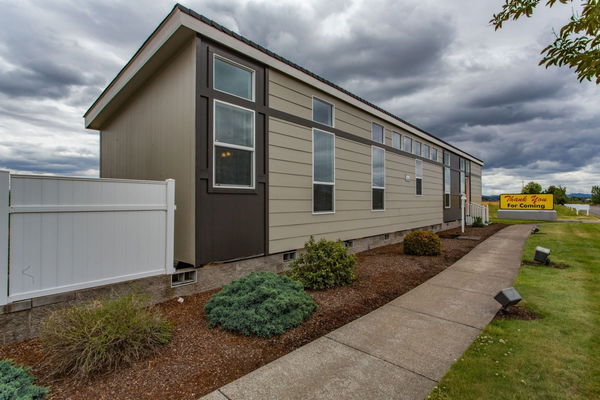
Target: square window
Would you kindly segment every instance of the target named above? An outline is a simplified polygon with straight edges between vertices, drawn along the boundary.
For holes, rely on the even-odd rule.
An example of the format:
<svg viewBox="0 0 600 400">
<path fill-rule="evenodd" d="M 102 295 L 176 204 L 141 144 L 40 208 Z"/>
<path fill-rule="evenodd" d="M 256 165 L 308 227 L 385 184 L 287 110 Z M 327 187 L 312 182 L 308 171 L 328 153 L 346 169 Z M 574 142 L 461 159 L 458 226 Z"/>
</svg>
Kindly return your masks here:
<svg viewBox="0 0 600 400">
<path fill-rule="evenodd" d="M 412 140 L 410 137 L 404 136 L 403 145 L 403 149 L 405 152 L 412 153 Z"/>
<path fill-rule="evenodd" d="M 215 146 L 215 181 L 216 185 L 233 186 L 253 186 L 252 168 L 253 162 L 253 152 L 225 147 Z"/>
<path fill-rule="evenodd" d="M 384 189 L 373 188 L 372 191 L 372 209 L 375 210 L 384 210 Z"/>
<path fill-rule="evenodd" d="M 254 113 L 253 111 L 216 101 L 215 104 L 215 142 L 219 143 L 250 147 L 254 147 Z"/>
<path fill-rule="evenodd" d="M 384 130 L 383 126 L 380 125 L 375 123 L 372 123 L 372 140 L 377 142 L 380 143 L 384 143 Z"/>
<path fill-rule="evenodd" d="M 333 105 L 320 100 L 316 98 L 313 98 L 313 121 L 318 122 L 325 125 L 333 126 Z"/>
<path fill-rule="evenodd" d="M 334 204 L 334 198 L 333 193 L 334 189 L 334 185 L 320 184 L 313 184 L 313 210 L 315 213 L 324 212 L 334 212 L 333 202 Z"/>
<path fill-rule="evenodd" d="M 399 150 L 401 149 L 401 136 L 399 133 L 393 132 L 392 133 L 392 147 L 393 147 Z"/>
<path fill-rule="evenodd" d="M 254 101 L 254 71 L 224 58 L 214 55 L 213 84 L 214 89 L 239 97 L 252 101 Z"/>
<path fill-rule="evenodd" d="M 414 154 L 420 156 L 421 154 L 421 143 L 415 140 L 413 150 L 414 150 Z"/>
</svg>

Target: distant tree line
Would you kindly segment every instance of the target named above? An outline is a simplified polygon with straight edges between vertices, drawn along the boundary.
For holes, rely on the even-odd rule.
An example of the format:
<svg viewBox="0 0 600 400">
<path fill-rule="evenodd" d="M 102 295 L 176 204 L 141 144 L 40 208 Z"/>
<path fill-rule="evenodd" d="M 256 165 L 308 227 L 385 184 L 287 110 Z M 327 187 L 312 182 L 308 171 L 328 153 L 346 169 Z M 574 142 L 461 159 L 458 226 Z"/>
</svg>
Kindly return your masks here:
<svg viewBox="0 0 600 400">
<path fill-rule="evenodd" d="M 524 186 L 521 193 L 526 194 L 554 194 L 554 203 L 563 205 L 570 201 L 585 201 L 584 199 L 569 197 L 566 192 L 566 186 L 560 186 L 550 185 L 544 190 L 541 184 L 531 181 Z M 594 204 L 600 204 L 600 186 L 593 186 L 591 190 L 591 202 Z"/>
</svg>

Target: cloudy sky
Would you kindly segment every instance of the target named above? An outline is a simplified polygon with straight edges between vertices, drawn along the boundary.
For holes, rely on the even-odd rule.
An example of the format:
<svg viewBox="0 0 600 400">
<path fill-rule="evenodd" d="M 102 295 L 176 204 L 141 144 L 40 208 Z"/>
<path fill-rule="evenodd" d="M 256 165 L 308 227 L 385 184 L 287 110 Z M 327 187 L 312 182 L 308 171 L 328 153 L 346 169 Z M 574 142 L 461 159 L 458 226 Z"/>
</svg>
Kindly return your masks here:
<svg viewBox="0 0 600 400">
<path fill-rule="evenodd" d="M 483 193 L 490 194 L 520 190 L 521 180 L 566 185 L 569 192 L 590 192 L 591 184 L 600 184 L 600 85 L 578 82 L 572 70 L 538 67 L 539 53 L 552 39 L 552 27 L 560 28 L 571 14 L 571 5 L 540 9 L 532 19 L 509 23 L 497 33 L 487 22 L 504 0 L 381 0 L 263 1 L 259 0 L 193 1 L 181 3 L 311 70 L 486 161 Z M 0 0 L 0 168 L 22 172 L 98 176 L 98 132 L 84 130 L 82 115 L 175 4 L 168 1 L 104 1 Z"/>
</svg>

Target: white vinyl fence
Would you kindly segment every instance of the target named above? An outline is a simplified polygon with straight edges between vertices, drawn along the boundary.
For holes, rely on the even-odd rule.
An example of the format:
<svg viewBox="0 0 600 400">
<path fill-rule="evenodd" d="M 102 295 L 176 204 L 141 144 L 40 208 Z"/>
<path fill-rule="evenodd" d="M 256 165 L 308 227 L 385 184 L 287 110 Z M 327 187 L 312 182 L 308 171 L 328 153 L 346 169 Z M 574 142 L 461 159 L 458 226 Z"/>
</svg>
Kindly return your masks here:
<svg viewBox="0 0 600 400">
<path fill-rule="evenodd" d="M 585 211 L 589 217 L 590 207 L 590 205 L 578 204 L 563 204 L 567 207 L 575 210 L 579 214 L 580 211 Z"/>
<path fill-rule="evenodd" d="M 13 175 L 0 170 L 0 295 L 0 305 L 20 300 L 173 272 L 174 209 L 174 180 L 161 181 L 146 181 L 60 177 L 31 175 Z"/>
<path fill-rule="evenodd" d="M 476 218 L 479 217 L 483 220 L 481 221 L 485 223 L 491 222 L 489 220 L 489 210 L 487 205 L 482 205 L 474 202 L 470 202 L 468 206 L 468 212 L 466 216 L 465 221 L 467 225 L 472 225 Z"/>
</svg>

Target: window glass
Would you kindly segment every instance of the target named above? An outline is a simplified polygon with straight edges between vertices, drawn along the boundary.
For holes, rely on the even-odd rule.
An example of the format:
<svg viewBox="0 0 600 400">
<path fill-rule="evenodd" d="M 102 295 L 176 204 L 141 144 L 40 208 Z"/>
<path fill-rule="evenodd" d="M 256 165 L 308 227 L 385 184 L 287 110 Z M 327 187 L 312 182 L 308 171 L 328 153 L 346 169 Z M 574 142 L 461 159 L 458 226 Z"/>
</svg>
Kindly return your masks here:
<svg viewBox="0 0 600 400">
<path fill-rule="evenodd" d="M 466 166 L 465 165 L 465 161 L 467 161 L 463 158 L 460 158 L 459 161 L 459 166 L 461 171 L 465 171 Z"/>
<path fill-rule="evenodd" d="M 399 133 L 393 132 L 392 133 L 392 147 L 399 149 L 401 148 L 401 136 Z"/>
<path fill-rule="evenodd" d="M 449 165 L 451 164 L 450 155 L 449 153 L 445 152 L 444 153 L 444 163 L 445 165 Z"/>
<path fill-rule="evenodd" d="M 333 212 L 334 210 L 333 206 L 334 202 L 333 197 L 334 185 L 315 184 L 313 186 L 313 207 L 314 212 Z"/>
<path fill-rule="evenodd" d="M 403 145 L 403 149 L 405 152 L 412 153 L 412 140 L 410 137 L 404 136 Z"/>
<path fill-rule="evenodd" d="M 465 194 L 466 192 L 466 176 L 464 171 L 461 171 L 460 174 L 460 190 L 461 194 Z"/>
<path fill-rule="evenodd" d="M 313 97 L 313 121 L 318 122 L 325 125 L 333 126 L 333 107 L 331 104 L 327 103 Z"/>
<path fill-rule="evenodd" d="M 415 167 L 416 195 L 423 195 L 422 191 L 423 171 L 423 161 L 421 160 L 415 160 Z"/>
<path fill-rule="evenodd" d="M 375 210 L 384 210 L 384 189 L 373 188 L 372 191 L 372 209 Z"/>
<path fill-rule="evenodd" d="M 335 172 L 335 138 L 333 134 L 315 129 L 313 131 L 313 212 L 334 212 L 334 194 Z"/>
<path fill-rule="evenodd" d="M 380 125 L 375 123 L 372 123 L 372 140 L 377 142 L 380 143 L 384 143 L 384 130 L 383 126 Z"/>
<path fill-rule="evenodd" d="M 315 129 L 313 134 L 314 174 L 314 182 L 321 182 L 334 183 L 334 136 L 332 134 Z"/>
<path fill-rule="evenodd" d="M 437 149 L 435 148 L 431 148 L 431 154 L 430 152 L 431 158 L 431 160 L 436 161 L 437 161 L 438 157 L 437 153 Z"/>
<path fill-rule="evenodd" d="M 385 150 L 381 148 L 377 147 L 373 147 L 372 160 L 372 181 L 373 187 L 385 188 L 384 166 Z"/>
<path fill-rule="evenodd" d="M 450 200 L 451 188 L 451 181 L 450 168 L 446 167 L 444 169 L 444 204 L 445 208 L 450 208 L 451 204 L 450 205 L 451 198 Z M 443 154 L 446 155 L 446 153 Z"/>
<path fill-rule="evenodd" d="M 254 112 L 243 108 L 216 101 L 214 105 L 214 186 L 233 186 L 254 187 L 254 175 L 253 171 L 254 161 Z"/>
<path fill-rule="evenodd" d="M 424 144 L 422 150 L 422 157 L 429 159 L 430 157 L 430 146 Z"/>
<path fill-rule="evenodd" d="M 466 160 L 466 174 L 469 175 L 471 174 L 471 162 L 468 160 Z"/>
<path fill-rule="evenodd" d="M 224 59 L 214 56 L 214 89 L 218 90 L 253 101 L 253 93 L 254 73 L 252 70 L 242 67 Z"/>
<path fill-rule="evenodd" d="M 415 140 L 413 150 L 415 155 L 421 155 L 421 143 Z"/>
<path fill-rule="evenodd" d="M 220 102 L 215 102 L 215 142 L 224 143 L 248 147 L 254 147 L 254 113 L 253 111 Z"/>
<path fill-rule="evenodd" d="M 253 152 L 242 150 L 218 146 L 215 146 L 215 180 L 218 185 L 247 186 L 252 186 L 252 162 Z"/>
</svg>

